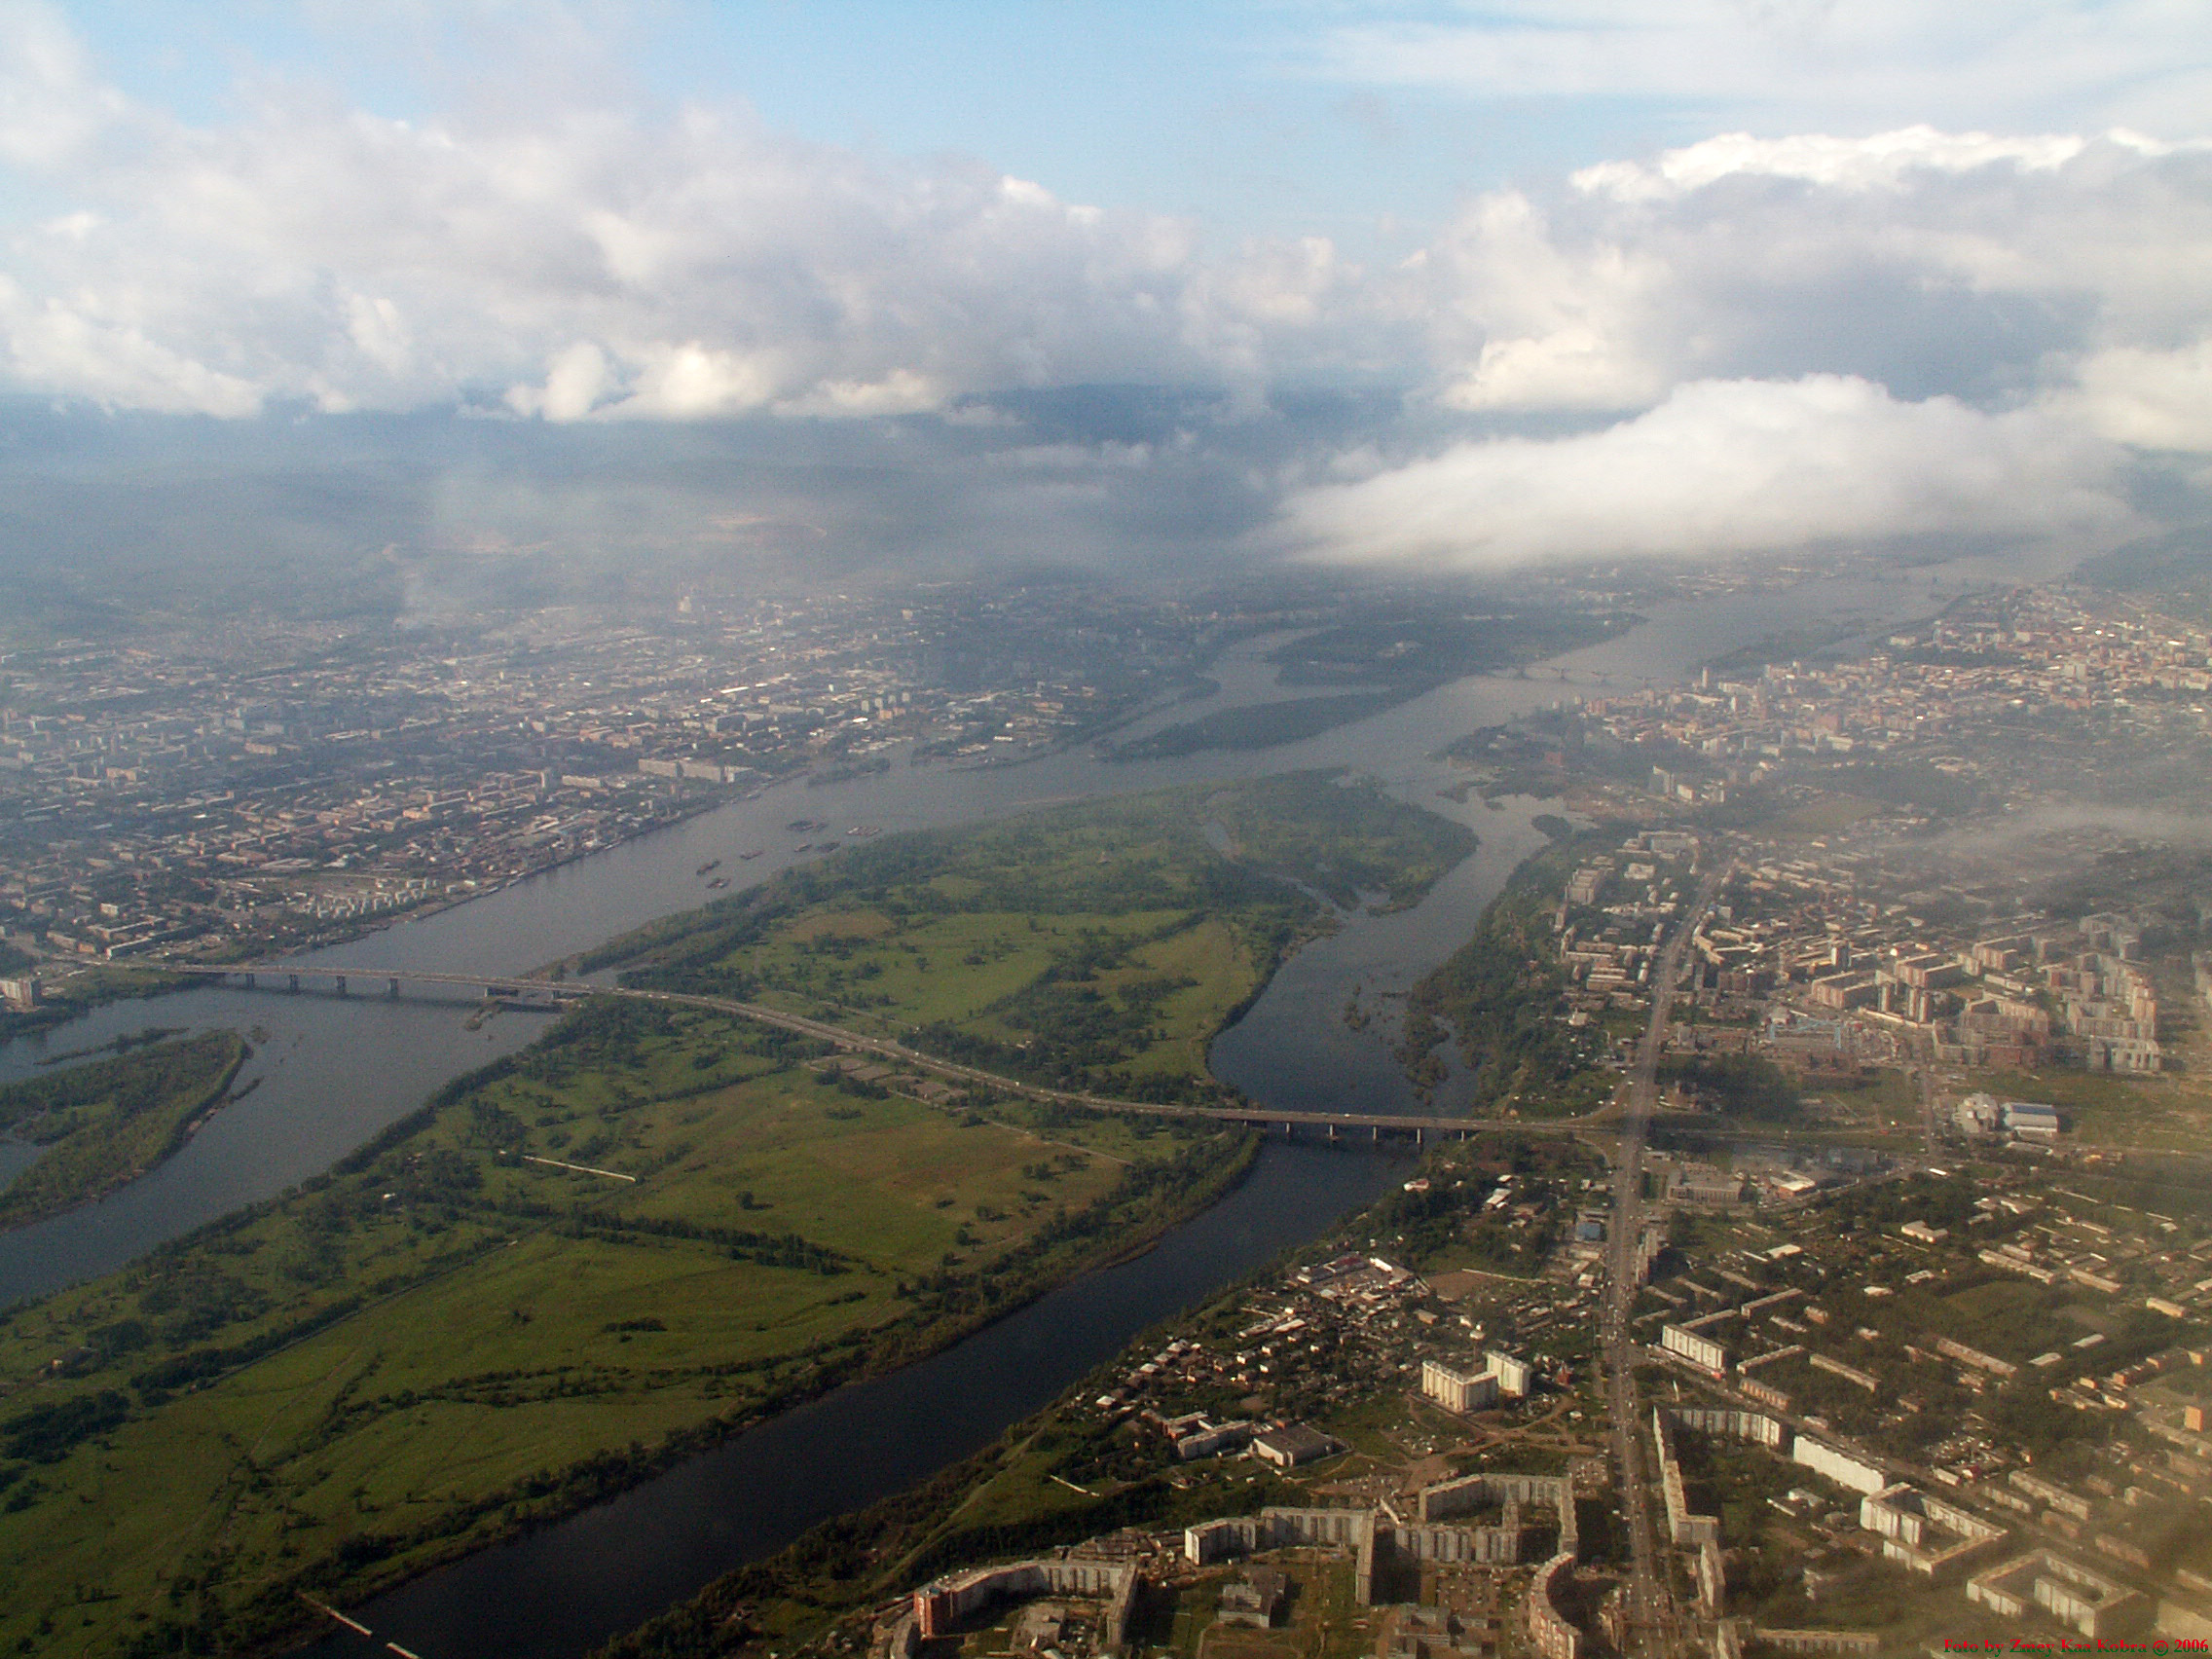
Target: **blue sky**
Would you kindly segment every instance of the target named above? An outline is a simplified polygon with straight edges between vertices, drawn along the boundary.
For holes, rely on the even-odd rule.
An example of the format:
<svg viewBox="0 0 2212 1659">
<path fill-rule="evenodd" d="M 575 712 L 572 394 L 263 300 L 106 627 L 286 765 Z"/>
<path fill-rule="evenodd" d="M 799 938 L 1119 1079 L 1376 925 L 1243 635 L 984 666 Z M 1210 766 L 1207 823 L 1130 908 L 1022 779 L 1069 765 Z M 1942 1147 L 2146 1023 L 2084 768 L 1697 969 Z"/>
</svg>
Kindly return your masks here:
<svg viewBox="0 0 2212 1659">
<path fill-rule="evenodd" d="M 686 101 L 749 105 L 773 129 L 824 142 L 919 157 L 950 152 L 980 159 L 1085 203 L 1192 215 L 1219 236 L 1324 234 L 1383 251 L 1411 243 L 1471 190 L 1701 135 L 1707 113 L 1649 98 L 1497 98 L 1428 87 L 1369 84 L 1319 63 L 1324 11 L 1296 5 L 1034 3 L 900 4 L 885 0 L 740 0 L 739 4 L 584 9 L 533 42 L 527 8 L 492 7 L 470 20 L 439 8 L 74 4 L 65 12 L 116 86 L 196 122 L 220 122 L 245 87 L 274 77 L 337 88 L 363 109 L 413 119 L 507 89 L 526 97 L 546 92 L 647 107 Z M 500 65 L 495 78 L 473 72 L 487 55 Z"/>
<path fill-rule="evenodd" d="M 116 86 L 192 121 L 219 122 L 244 89 L 277 78 L 336 88 L 361 108 L 411 119 L 484 97 L 609 99 L 635 108 L 682 101 L 751 105 L 771 128 L 818 141 L 921 156 L 949 151 L 983 160 L 1080 203 L 1192 215 L 1221 236 L 1325 234 L 1380 252 L 1419 240 L 1471 193 L 1742 129 L 1763 137 L 1809 129 L 1858 134 L 1908 124 L 2036 131 L 2126 124 L 2166 138 L 2201 135 L 2212 29 L 2195 4 L 1840 5 L 1801 0 L 1389 5 L 1352 0 L 1195 0 L 1183 5 L 1028 0 L 738 0 L 643 5 L 210 3 L 83 3 L 61 8 Z"/>
<path fill-rule="evenodd" d="M 1068 525 L 1165 467 L 1195 502 L 1208 458 L 1265 547 L 1335 558 L 1508 563 L 1581 555 L 1993 538 L 2094 549 L 2212 512 L 2212 22 L 2201 0 L 1276 0 L 1176 5 L 619 0 L 219 0 L 195 6 L 0 0 L 0 389 L 75 409 L 251 424 L 407 414 L 550 425 L 942 423 L 986 520 L 1101 545 Z M 1101 384 L 1172 388 L 1181 415 L 1145 441 L 1047 435 L 1019 400 Z M 1310 424 L 1313 392 L 1345 394 L 1360 423 Z"/>
</svg>

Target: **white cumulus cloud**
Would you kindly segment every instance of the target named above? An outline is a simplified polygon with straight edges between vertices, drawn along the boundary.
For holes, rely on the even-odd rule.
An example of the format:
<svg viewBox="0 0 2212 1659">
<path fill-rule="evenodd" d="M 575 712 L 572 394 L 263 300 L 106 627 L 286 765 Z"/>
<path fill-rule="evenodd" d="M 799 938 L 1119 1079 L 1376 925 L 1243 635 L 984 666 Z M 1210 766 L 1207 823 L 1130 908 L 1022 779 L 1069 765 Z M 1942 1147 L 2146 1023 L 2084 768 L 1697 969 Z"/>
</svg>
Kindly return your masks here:
<svg viewBox="0 0 2212 1659">
<path fill-rule="evenodd" d="M 1173 442 L 1214 446 L 1172 461 L 1195 523 L 1222 497 L 1257 516 L 1326 442 L 1361 458 L 1286 498 L 1288 532 L 1319 556 L 1495 561 L 1961 535 L 2097 541 L 2121 532 L 2139 470 L 2165 467 L 2166 499 L 2202 487 L 2212 418 L 2212 144 L 2121 127 L 2119 91 L 2195 86 L 2201 19 L 2165 0 L 2047 0 L 1936 14 L 1915 4 L 1684 8 L 1655 0 L 1516 0 L 1444 23 L 1348 25 L 1331 38 L 1361 73 L 1500 91 L 1728 96 L 1793 76 L 1844 88 L 1987 77 L 1990 62 L 2096 93 L 2107 124 L 1737 132 L 1475 197 L 1403 264 L 1370 270 L 1317 235 L 1213 247 L 1187 219 L 1088 207 L 977 161 L 913 161 L 781 136 L 739 107 L 641 115 L 570 94 L 404 120 L 363 112 L 328 90 L 267 78 L 242 85 L 222 116 L 196 123 L 115 91 L 50 7 L 0 3 L 0 388 L 139 410 L 240 418 L 271 410 L 460 410 L 558 424 L 777 417 L 828 424 L 938 410 L 978 442 L 1027 389 L 1143 385 L 1230 391 L 1217 408 L 1256 415 L 1282 386 L 1404 392 L 1410 422 L 1376 396 L 1331 426 L 1175 418 Z M 1130 469 L 1098 438 L 1036 449 L 1022 501 L 1117 495 Z"/>
<path fill-rule="evenodd" d="M 1949 397 L 1908 403 L 1856 377 L 1813 376 L 1787 382 L 1699 382 L 1679 387 L 1654 410 L 1597 431 L 1554 440 L 1512 438 L 1459 444 L 1426 460 L 1306 491 L 1290 500 L 1286 525 L 1297 540 L 1331 557 L 1482 568 L 1570 558 L 1730 553 L 1960 535 L 2099 542 L 2128 529 L 2132 516 L 2112 489 L 2119 460 L 2111 445 L 2037 412 L 1987 415 Z"/>
<path fill-rule="evenodd" d="M 1092 381 L 1243 381 L 1277 359 L 1283 339 L 1308 332 L 1343 270 L 1325 240 L 1202 265 L 1195 227 L 1157 215 L 1101 212 L 974 162 L 912 163 L 778 136 L 741 110 L 687 109 L 664 118 L 557 105 L 411 122 L 369 115 L 319 90 L 267 84 L 241 92 L 240 114 L 194 126 L 107 88 L 49 11 L 14 7 L 0 22 L 0 166 L 68 210 L 5 226 L 8 289 L 0 295 L 0 370 L 17 387 L 125 406 L 236 415 L 286 400 L 333 411 L 467 403 L 559 420 L 891 413 L 942 406 L 963 393 Z"/>
<path fill-rule="evenodd" d="M 1449 407 L 1496 410 L 1634 410 L 1685 380 L 1856 373 L 1911 395 L 1939 390 L 1982 399 L 2065 379 L 2074 358 L 2119 349 L 2169 350 L 2200 334 L 2212 286 L 2212 149 L 2156 144 L 2127 135 L 2002 138 L 1912 129 L 1861 139 L 1722 137 L 1656 158 L 1589 167 L 1548 201 L 1511 190 L 1481 197 L 1404 274 L 1407 308 L 1429 321 L 1437 393 Z"/>
<path fill-rule="evenodd" d="M 2172 351 L 2121 347 L 2094 353 L 2077 365 L 2077 385 L 2048 398 L 2051 413 L 2076 420 L 2116 441 L 2147 450 L 2212 454 L 2212 336 Z"/>
<path fill-rule="evenodd" d="M 1471 440 L 1294 496 L 1285 513 L 1293 536 L 1323 557 L 1493 563 L 1559 557 L 1687 553 L 1943 536 L 2009 539 L 2087 552 L 2131 526 L 2129 477 L 2163 455 L 2212 453 L 2212 151 L 2120 134 L 2000 136 L 1908 129 L 1865 138 L 1724 136 L 1654 158 L 1589 167 L 1546 199 L 1516 190 L 1483 196 L 1397 276 L 1396 303 L 1427 327 L 1429 394 L 1441 407 L 1504 419 L 1601 422 L 1576 437 Z"/>
</svg>

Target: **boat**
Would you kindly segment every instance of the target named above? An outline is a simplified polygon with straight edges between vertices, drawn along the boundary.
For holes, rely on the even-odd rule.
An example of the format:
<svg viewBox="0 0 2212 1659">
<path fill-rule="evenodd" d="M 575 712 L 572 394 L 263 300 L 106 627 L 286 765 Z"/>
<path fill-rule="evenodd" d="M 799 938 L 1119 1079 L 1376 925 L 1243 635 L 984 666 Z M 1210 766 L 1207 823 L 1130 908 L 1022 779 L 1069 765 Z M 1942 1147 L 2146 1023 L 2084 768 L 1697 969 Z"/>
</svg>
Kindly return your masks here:
<svg viewBox="0 0 2212 1659">
<path fill-rule="evenodd" d="M 765 849 L 757 848 L 740 853 L 738 856 L 741 861 L 749 861 L 762 857 Z"/>
<path fill-rule="evenodd" d="M 805 818 L 791 821 L 786 827 L 787 830 L 793 833 L 809 834 L 827 828 L 825 823 Z"/>
<path fill-rule="evenodd" d="M 718 876 L 706 883 L 708 889 L 726 889 L 730 884 L 729 878 Z"/>
<path fill-rule="evenodd" d="M 695 871 L 695 875 L 705 876 L 720 866 L 721 860 L 718 858 L 701 865 Z"/>
</svg>

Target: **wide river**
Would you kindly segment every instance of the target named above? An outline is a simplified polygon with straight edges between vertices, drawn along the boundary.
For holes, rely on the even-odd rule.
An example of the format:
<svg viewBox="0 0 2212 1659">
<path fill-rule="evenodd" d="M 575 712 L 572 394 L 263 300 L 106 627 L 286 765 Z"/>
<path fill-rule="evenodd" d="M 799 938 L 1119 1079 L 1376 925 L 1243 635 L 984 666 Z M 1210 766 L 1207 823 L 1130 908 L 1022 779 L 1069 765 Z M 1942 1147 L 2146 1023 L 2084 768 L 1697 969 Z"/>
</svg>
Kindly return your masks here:
<svg viewBox="0 0 2212 1659">
<path fill-rule="evenodd" d="M 514 974 L 709 898 L 697 867 L 719 858 L 724 873 L 760 879 L 797 859 L 786 822 L 803 818 L 895 831 L 997 818 L 1050 801 L 1317 767 L 1348 767 L 1476 830 L 1481 846 L 1413 908 L 1387 916 L 1348 913 L 1339 931 L 1300 951 L 1211 1053 L 1216 1072 L 1267 1105 L 1378 1112 L 1420 1109 L 1388 1050 L 1389 1019 L 1355 1032 L 1340 1016 L 1348 995 L 1382 1007 L 1462 941 L 1510 870 L 1544 839 L 1530 822 L 1540 802 L 1456 803 L 1441 793 L 1458 778 L 1433 752 L 1470 731 L 1556 702 L 1679 681 L 1715 653 L 1810 623 L 1861 618 L 1870 632 L 1930 612 L 1930 571 L 1905 579 L 1829 581 L 1662 607 L 1628 634 L 1508 677 L 1465 679 L 1365 721 L 1273 750 L 1119 765 L 1074 750 L 1022 765 L 974 770 L 912 766 L 823 788 L 785 786 L 433 916 L 313 954 L 315 964 Z M 1133 1263 L 1085 1276 L 934 1358 L 799 1409 L 607 1504 L 430 1575 L 354 1613 L 376 1637 L 333 1636 L 315 1654 L 387 1653 L 389 1641 L 427 1659 L 572 1657 L 825 1519 L 912 1484 L 1036 1409 L 1134 1337 L 1380 1195 L 1399 1169 L 1394 1160 L 1272 1144 L 1237 1190 Z M 120 1005 L 0 1049 L 0 1080 L 149 1024 L 232 1027 L 251 1034 L 256 1051 L 240 1081 L 258 1083 L 162 1168 L 103 1202 L 0 1238 L 0 1304 L 37 1295 L 117 1268 L 153 1246 L 323 1169 L 458 1074 L 530 1042 L 544 1016 L 510 1012 L 470 1030 L 456 1004 L 203 989 Z M 1285 695 L 1253 641 L 1214 664 L 1219 693 L 1148 720 L 1148 727 Z M 1451 1109 L 1456 1077 L 1437 1096 Z"/>
</svg>

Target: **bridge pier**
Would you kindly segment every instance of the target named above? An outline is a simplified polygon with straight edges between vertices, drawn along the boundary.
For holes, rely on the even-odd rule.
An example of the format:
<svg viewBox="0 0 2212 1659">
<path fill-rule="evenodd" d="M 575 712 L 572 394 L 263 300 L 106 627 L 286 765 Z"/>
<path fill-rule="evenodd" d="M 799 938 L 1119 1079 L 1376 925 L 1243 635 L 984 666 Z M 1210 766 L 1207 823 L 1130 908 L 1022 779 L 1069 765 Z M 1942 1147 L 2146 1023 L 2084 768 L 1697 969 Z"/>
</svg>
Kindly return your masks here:
<svg viewBox="0 0 2212 1659">
<path fill-rule="evenodd" d="M 1380 1124 L 1371 1125 L 1371 1140 L 1377 1144 L 1380 1140 Z"/>
<path fill-rule="evenodd" d="M 400 994 L 400 979 L 396 977 L 390 977 L 387 982 L 387 997 L 396 1000 Z"/>
<path fill-rule="evenodd" d="M 288 975 L 288 988 L 291 993 L 298 993 L 300 989 L 300 977 L 297 973 Z"/>
<path fill-rule="evenodd" d="M 1335 1142 L 1338 1137 L 1338 1126 L 1332 1122 L 1327 1127 L 1327 1137 L 1330 1142 Z"/>
<path fill-rule="evenodd" d="M 253 973 L 247 972 L 242 976 L 246 989 L 251 989 L 256 987 L 256 977 Z"/>
<path fill-rule="evenodd" d="M 340 997 L 345 997 L 348 993 L 347 980 L 345 975 L 337 975 L 335 978 L 335 992 Z"/>
</svg>

